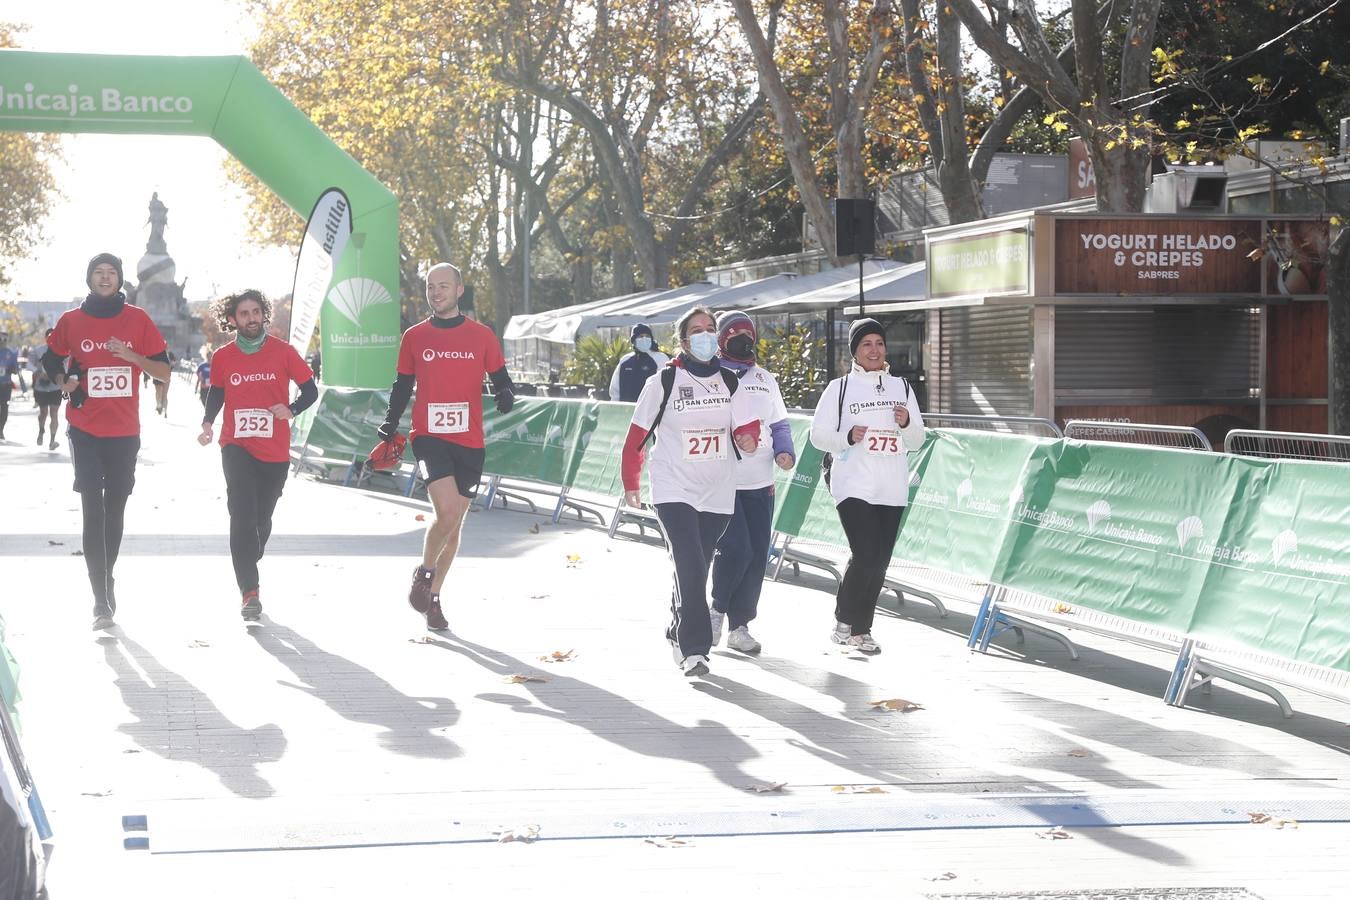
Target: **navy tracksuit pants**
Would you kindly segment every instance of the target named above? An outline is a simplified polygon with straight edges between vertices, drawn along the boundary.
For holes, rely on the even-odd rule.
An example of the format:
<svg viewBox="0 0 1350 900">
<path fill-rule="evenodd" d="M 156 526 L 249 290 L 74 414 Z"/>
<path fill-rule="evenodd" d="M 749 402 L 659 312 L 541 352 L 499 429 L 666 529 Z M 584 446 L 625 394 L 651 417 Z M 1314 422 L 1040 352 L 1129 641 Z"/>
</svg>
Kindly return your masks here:
<svg viewBox="0 0 1350 900">
<path fill-rule="evenodd" d="M 711 627 L 707 602 L 707 585 L 709 569 L 717 543 L 726 528 L 731 515 L 700 511 L 686 503 L 657 503 L 655 511 L 665 537 L 674 568 L 672 599 L 672 621 L 666 632 L 666 638 L 679 648 L 680 657 L 699 655 L 708 656 L 711 648 Z"/>
<path fill-rule="evenodd" d="M 718 541 L 712 567 L 712 603 L 714 610 L 727 614 L 730 631 L 745 625 L 755 618 L 768 558 L 774 503 L 774 496 L 772 487 L 736 491 L 735 511 L 722 538 Z"/>
</svg>

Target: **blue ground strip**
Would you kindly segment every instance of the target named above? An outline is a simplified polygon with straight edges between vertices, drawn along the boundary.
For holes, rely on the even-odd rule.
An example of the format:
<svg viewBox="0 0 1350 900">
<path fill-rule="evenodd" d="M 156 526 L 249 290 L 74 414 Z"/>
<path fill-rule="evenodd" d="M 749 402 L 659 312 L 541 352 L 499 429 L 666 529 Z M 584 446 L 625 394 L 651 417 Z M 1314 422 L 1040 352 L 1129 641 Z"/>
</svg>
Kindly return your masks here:
<svg viewBox="0 0 1350 900">
<path fill-rule="evenodd" d="M 513 823 L 539 825 L 538 840 L 586 840 L 674 836 L 705 837 L 1007 828 L 1087 828 L 1164 825 L 1252 824 L 1252 813 L 1299 822 L 1350 822 L 1350 791 L 1305 791 L 1213 798 L 1183 798 L 1142 790 L 1121 795 L 1054 795 L 979 797 L 932 795 L 901 797 L 872 794 L 828 798 L 839 802 L 803 805 L 789 794 L 764 796 L 758 808 L 654 812 L 630 810 L 573 812 L 517 807 L 509 811 L 510 823 L 498 818 L 505 811 L 456 817 L 453 803 L 442 800 L 438 810 L 390 809 L 385 814 L 368 810 L 356 816 L 332 810 L 310 816 L 295 808 L 278 817 L 254 805 L 213 809 L 208 817 L 193 812 L 193 803 L 177 803 L 146 815 L 151 853 L 236 852 L 495 842 L 499 831 Z"/>
</svg>

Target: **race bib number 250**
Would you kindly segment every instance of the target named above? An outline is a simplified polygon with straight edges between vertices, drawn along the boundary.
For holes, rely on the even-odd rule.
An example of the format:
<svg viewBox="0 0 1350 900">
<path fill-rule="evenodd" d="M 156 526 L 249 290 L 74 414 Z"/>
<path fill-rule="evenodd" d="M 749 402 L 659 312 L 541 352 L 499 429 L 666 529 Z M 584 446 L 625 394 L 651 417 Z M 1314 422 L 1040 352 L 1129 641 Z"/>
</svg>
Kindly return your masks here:
<svg viewBox="0 0 1350 900">
<path fill-rule="evenodd" d="M 87 393 L 90 398 L 119 398 L 132 396 L 133 380 L 131 366 L 119 367 L 95 367 L 88 370 Z"/>
</svg>

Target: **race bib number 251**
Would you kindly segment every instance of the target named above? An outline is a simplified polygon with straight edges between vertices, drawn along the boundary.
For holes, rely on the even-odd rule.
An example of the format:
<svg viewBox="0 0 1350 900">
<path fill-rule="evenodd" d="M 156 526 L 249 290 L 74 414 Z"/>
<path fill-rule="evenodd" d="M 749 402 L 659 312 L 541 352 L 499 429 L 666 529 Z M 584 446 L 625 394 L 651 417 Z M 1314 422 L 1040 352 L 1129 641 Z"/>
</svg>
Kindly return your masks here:
<svg viewBox="0 0 1350 900">
<path fill-rule="evenodd" d="M 95 367 L 88 370 L 87 391 L 90 398 L 119 398 L 132 396 L 133 379 L 130 365 L 120 367 Z"/>
<path fill-rule="evenodd" d="M 427 407 L 428 432 L 435 434 L 455 434 L 467 432 L 469 428 L 469 403 L 429 403 Z"/>
</svg>

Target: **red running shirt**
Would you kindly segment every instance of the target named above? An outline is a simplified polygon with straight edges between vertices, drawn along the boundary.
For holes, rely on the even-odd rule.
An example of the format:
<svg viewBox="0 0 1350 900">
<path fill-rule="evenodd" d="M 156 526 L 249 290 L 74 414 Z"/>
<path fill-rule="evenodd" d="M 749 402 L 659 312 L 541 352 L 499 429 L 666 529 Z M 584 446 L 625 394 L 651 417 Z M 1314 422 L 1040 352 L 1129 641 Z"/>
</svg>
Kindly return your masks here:
<svg viewBox="0 0 1350 900">
<path fill-rule="evenodd" d="M 220 445 L 237 444 L 261 462 L 289 462 L 290 423 L 271 414 L 270 408 L 277 404 L 290 404 L 291 383 L 304 384 L 313 378 L 312 370 L 290 344 L 269 335 L 256 353 L 246 355 L 234 341 L 214 351 L 211 363 L 211 386 L 222 388 L 225 394 L 224 417 L 219 440 Z"/>
<path fill-rule="evenodd" d="M 454 328 L 435 327 L 429 319 L 410 327 L 403 335 L 399 350 L 398 374 L 414 376 L 416 384 L 411 433 L 412 437 L 429 436 L 471 448 L 484 448 L 482 421 L 482 385 L 485 375 L 505 367 L 502 351 L 495 335 L 485 326 L 468 318 Z"/>
<path fill-rule="evenodd" d="M 97 437 L 122 437 L 139 435 L 139 389 L 141 378 L 141 368 L 115 356 L 107 348 L 108 341 L 115 337 L 125 342 L 137 353 L 148 358 L 167 350 L 165 340 L 149 316 L 139 307 L 127 304 L 112 318 L 97 318 L 78 309 L 63 313 L 48 341 L 49 348 L 59 356 L 69 357 L 67 368 L 74 364 L 82 370 L 81 383 L 88 396 L 81 408 L 67 406 L 66 414 L 69 425 Z"/>
</svg>

